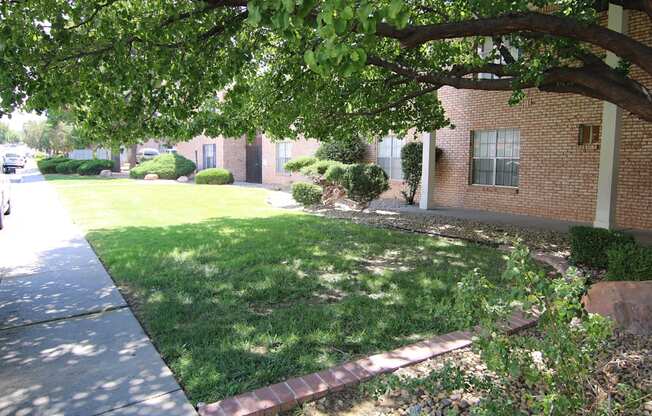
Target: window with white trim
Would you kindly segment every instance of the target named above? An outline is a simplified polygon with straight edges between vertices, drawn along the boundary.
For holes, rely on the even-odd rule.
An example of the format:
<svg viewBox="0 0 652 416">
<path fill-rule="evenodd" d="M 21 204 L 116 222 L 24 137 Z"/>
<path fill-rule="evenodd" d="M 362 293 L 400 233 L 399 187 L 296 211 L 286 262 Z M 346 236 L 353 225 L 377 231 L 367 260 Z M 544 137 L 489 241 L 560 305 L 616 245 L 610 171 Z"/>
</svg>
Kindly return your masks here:
<svg viewBox="0 0 652 416">
<path fill-rule="evenodd" d="M 520 151 L 520 131 L 516 129 L 499 129 L 493 130 L 474 131 L 472 142 L 472 184 L 496 186 L 518 187 L 519 181 Z"/>
<path fill-rule="evenodd" d="M 203 169 L 213 168 L 217 167 L 216 164 L 216 144 L 203 144 Z"/>
<path fill-rule="evenodd" d="M 285 170 L 284 166 L 287 162 L 291 160 L 292 146 L 292 142 L 280 142 L 276 144 L 276 173 L 283 175 L 290 175 L 291 173 Z"/>
<path fill-rule="evenodd" d="M 377 152 L 377 163 L 387 174 L 392 179 L 399 180 L 403 180 L 403 175 L 401 157 L 401 151 L 405 141 L 394 136 L 388 136 L 378 141 Z"/>
</svg>

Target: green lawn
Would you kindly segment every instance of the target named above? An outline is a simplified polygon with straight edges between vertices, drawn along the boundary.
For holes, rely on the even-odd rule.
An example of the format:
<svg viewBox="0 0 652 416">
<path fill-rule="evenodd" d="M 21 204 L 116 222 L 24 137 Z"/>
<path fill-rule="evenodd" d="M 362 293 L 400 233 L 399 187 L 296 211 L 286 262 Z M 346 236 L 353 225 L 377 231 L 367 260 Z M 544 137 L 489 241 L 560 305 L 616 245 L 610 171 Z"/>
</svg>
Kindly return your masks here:
<svg viewBox="0 0 652 416">
<path fill-rule="evenodd" d="M 299 212 L 271 209 L 265 202 L 267 190 L 232 186 L 188 185 L 127 180 L 82 179 L 52 175 L 47 178 L 56 186 L 76 222 L 86 229 L 88 238 L 193 402 L 209 402 L 295 376 L 315 371 L 364 354 L 386 350 L 430 336 L 458 329 L 452 319 L 450 292 L 458 277 L 477 267 L 491 277 L 497 277 L 505 261 L 501 253 L 487 247 L 367 227 L 339 220 L 330 220 Z"/>
</svg>

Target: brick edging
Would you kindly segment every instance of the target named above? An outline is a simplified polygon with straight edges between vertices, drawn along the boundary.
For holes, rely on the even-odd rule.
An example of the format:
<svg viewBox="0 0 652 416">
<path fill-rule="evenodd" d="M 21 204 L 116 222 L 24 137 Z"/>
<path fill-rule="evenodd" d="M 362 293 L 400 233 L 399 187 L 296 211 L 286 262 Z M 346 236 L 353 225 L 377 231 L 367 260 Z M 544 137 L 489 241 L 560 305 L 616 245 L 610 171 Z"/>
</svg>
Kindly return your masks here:
<svg viewBox="0 0 652 416">
<path fill-rule="evenodd" d="M 338 391 L 384 373 L 393 372 L 402 367 L 408 366 L 471 345 L 473 341 L 473 333 L 468 331 L 456 331 L 387 352 L 349 362 L 315 373 L 294 378 L 259 389 L 222 400 L 215 403 L 199 406 L 198 411 L 201 416 L 252 416 L 273 415 L 290 409 L 300 404 L 318 399 L 329 393 Z M 536 324 L 537 317 L 526 317 L 519 313 L 513 315 L 505 325 L 506 332 L 511 334 Z"/>
</svg>

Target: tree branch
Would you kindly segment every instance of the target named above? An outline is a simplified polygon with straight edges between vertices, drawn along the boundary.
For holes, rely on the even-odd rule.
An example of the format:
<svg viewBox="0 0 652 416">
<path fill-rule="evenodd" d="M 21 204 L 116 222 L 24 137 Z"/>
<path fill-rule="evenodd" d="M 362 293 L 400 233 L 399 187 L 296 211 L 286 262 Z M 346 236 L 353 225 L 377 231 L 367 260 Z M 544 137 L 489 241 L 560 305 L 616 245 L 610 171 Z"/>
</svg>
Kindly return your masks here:
<svg viewBox="0 0 652 416">
<path fill-rule="evenodd" d="M 398 29 L 386 24 L 379 25 L 377 33 L 381 36 L 398 39 L 405 48 L 413 48 L 430 41 L 477 36 L 497 36 L 523 32 L 531 32 L 571 38 L 601 47 L 637 65 L 649 73 L 652 73 L 652 48 L 625 35 L 595 24 L 582 24 L 571 18 L 534 12 L 514 14 L 508 14 L 496 17 L 437 24 L 414 26 L 409 26 L 404 29 Z"/>
</svg>

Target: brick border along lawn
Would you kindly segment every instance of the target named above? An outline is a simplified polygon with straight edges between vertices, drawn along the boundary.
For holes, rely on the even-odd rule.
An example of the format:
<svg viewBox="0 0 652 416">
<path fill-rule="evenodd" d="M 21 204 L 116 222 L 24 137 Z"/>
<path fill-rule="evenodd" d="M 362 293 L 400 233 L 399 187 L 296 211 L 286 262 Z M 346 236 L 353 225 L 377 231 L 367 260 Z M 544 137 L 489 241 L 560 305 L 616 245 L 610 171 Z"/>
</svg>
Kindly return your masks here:
<svg viewBox="0 0 652 416">
<path fill-rule="evenodd" d="M 476 268 L 493 280 L 499 277 L 504 265 L 504 252 L 473 244 L 392 231 L 271 208 L 265 202 L 268 190 L 233 186 L 188 186 L 171 183 L 151 185 L 131 180 L 61 180 L 51 178 L 75 221 L 87 230 L 87 237 L 193 403 L 211 402 L 276 383 L 289 378 L 315 372 L 374 353 L 387 351 L 441 334 L 462 329 L 455 318 L 451 293 L 458 278 Z"/>
</svg>

